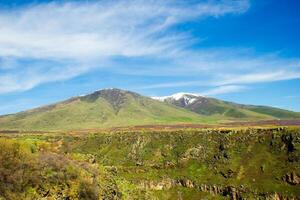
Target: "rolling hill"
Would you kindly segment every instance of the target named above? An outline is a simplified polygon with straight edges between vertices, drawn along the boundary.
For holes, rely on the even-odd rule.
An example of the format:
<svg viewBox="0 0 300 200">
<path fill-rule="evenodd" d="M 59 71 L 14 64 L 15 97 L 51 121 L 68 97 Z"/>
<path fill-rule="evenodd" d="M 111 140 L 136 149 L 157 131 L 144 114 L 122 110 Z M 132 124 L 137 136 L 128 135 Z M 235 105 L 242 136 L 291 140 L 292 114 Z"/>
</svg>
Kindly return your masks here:
<svg viewBox="0 0 300 200">
<path fill-rule="evenodd" d="M 206 97 L 200 96 L 196 94 L 186 93 L 178 93 L 170 96 L 160 97 L 152 97 L 154 99 L 172 104 L 202 115 L 218 117 L 230 119 L 240 119 L 244 120 L 251 119 L 257 120 L 264 119 L 262 120 L 273 119 L 300 119 L 300 113 L 286 110 L 272 107 L 265 106 L 245 105 L 224 101 L 213 98 Z"/>
<path fill-rule="evenodd" d="M 133 92 L 117 89 L 105 89 L 83 96 L 74 97 L 65 101 L 10 115 L 0 116 L 0 130 L 37 130 L 44 131 L 90 129 L 142 125 L 195 124 L 216 124 L 222 122 L 285 119 L 300 119 L 300 113 L 264 106 L 255 106 L 238 104 L 200 96 L 192 94 L 182 93 L 167 97 L 160 97 L 152 98 L 143 96 Z"/>
<path fill-rule="evenodd" d="M 151 124 L 166 124 L 189 123 L 213 123 L 215 122 L 214 118 L 203 116 L 173 105 L 160 102 L 133 92 L 116 89 L 104 89 L 85 96 L 75 97 L 62 102 L 10 115 L 0 117 L 0 130 L 62 130 L 81 129 L 102 128 L 122 126 L 142 125 Z"/>
</svg>

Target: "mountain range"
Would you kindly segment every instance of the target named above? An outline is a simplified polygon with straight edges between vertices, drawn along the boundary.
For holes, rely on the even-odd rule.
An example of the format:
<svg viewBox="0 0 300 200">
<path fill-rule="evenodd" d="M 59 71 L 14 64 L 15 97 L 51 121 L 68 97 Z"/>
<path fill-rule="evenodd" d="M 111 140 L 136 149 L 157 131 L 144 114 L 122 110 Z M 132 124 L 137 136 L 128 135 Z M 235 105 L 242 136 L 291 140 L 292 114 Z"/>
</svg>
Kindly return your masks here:
<svg viewBox="0 0 300 200">
<path fill-rule="evenodd" d="M 221 122 L 237 121 L 283 119 L 300 119 L 300 113 L 271 107 L 263 106 L 243 105 L 188 93 L 179 93 L 171 96 L 163 97 L 149 97 L 143 96 L 134 92 L 117 89 L 103 89 L 90 94 L 71 98 L 65 101 L 13 114 L 0 116 L 0 130 L 69 130 L 102 128 L 126 126 L 143 125 L 176 124 L 217 124 Z"/>
<path fill-rule="evenodd" d="M 208 116 L 219 116 L 231 118 L 248 119 L 246 118 L 263 119 L 295 119 L 300 118 L 300 113 L 272 107 L 268 106 L 244 105 L 226 101 L 218 100 L 218 99 L 201 96 L 196 94 L 186 93 L 177 93 L 171 96 L 159 97 L 154 97 L 152 98 L 160 101 L 169 103 L 186 109 L 196 113 Z"/>
</svg>

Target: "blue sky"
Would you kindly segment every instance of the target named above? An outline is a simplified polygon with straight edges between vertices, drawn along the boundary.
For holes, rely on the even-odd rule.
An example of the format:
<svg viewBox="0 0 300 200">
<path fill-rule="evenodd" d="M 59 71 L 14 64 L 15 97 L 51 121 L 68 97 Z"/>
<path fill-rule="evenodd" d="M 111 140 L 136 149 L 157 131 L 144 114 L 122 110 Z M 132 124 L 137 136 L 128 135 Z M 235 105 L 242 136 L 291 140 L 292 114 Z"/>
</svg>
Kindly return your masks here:
<svg viewBox="0 0 300 200">
<path fill-rule="evenodd" d="M 215 0 L 203 1 L 189 0 L 185 1 L 173 0 L 161 1 L 157 0 L 143 1 L 139 0 L 65 1 L 0 0 L 0 114 L 12 113 L 62 100 L 78 95 L 86 94 L 98 89 L 115 87 L 134 91 L 149 96 L 164 96 L 179 92 L 195 93 L 241 103 L 276 106 L 300 112 L 300 16 L 299 12 L 300 4 L 298 0 Z"/>
</svg>

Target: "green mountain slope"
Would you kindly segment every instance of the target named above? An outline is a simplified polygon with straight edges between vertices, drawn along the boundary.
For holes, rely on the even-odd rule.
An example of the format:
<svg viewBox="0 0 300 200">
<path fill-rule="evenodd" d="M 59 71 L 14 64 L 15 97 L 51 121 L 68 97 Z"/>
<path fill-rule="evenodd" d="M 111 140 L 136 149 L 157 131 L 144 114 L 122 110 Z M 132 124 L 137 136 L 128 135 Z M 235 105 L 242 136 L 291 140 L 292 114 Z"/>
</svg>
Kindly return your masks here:
<svg viewBox="0 0 300 200">
<path fill-rule="evenodd" d="M 299 119 L 300 117 L 300 113 L 296 112 L 294 112 L 277 108 L 265 106 L 255 106 L 249 105 L 247 106 L 243 106 L 244 108 L 255 112 L 258 113 L 269 115 L 273 116 L 280 119 Z"/>
<path fill-rule="evenodd" d="M 213 118 L 202 116 L 184 109 L 148 98 L 132 92 L 115 89 L 108 89 L 106 90 L 101 90 L 85 96 L 72 98 L 66 101 L 51 105 L 15 114 L 0 117 L 0 129 L 44 130 L 62 130 L 83 129 L 100 128 L 122 126 L 153 124 L 165 124 L 188 123 L 211 123 L 216 121 Z"/>
<path fill-rule="evenodd" d="M 184 94 L 175 98 L 170 97 L 162 99 L 164 102 L 145 97 L 133 92 L 116 89 L 104 89 L 85 96 L 75 97 L 65 101 L 15 114 L 3 116 L 0 116 L 0 130 L 63 130 L 86 129 L 102 128 L 139 125 L 151 125 L 166 124 L 193 123 L 210 124 L 227 121 L 269 120 L 274 119 L 300 119 L 300 113 L 264 106 L 257 106 L 237 104 L 216 99 L 197 96 L 189 94 Z"/>
<path fill-rule="evenodd" d="M 160 100 L 186 109 L 197 113 L 202 115 L 211 116 L 227 119 L 240 119 L 245 120 L 250 119 L 257 120 L 280 119 L 300 119 L 300 113 L 295 112 L 276 108 L 264 106 L 244 105 L 220 100 L 212 98 L 204 97 L 191 94 L 187 94 L 181 93 L 180 95 L 176 94 L 172 96 L 166 97 L 159 99 Z"/>
</svg>

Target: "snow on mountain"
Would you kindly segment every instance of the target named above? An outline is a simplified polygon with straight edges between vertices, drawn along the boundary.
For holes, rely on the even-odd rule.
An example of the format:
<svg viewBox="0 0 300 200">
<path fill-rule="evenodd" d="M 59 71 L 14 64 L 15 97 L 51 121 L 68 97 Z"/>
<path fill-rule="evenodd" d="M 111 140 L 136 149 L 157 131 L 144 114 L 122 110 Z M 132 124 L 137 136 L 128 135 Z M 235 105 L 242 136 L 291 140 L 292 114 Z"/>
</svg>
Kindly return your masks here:
<svg viewBox="0 0 300 200">
<path fill-rule="evenodd" d="M 185 105 L 191 104 L 192 103 L 197 100 L 198 97 L 200 97 L 200 95 L 191 93 L 187 93 L 179 92 L 181 93 L 177 93 L 169 96 L 153 97 L 152 98 L 156 100 L 163 101 L 176 101 L 183 100 Z"/>
</svg>

